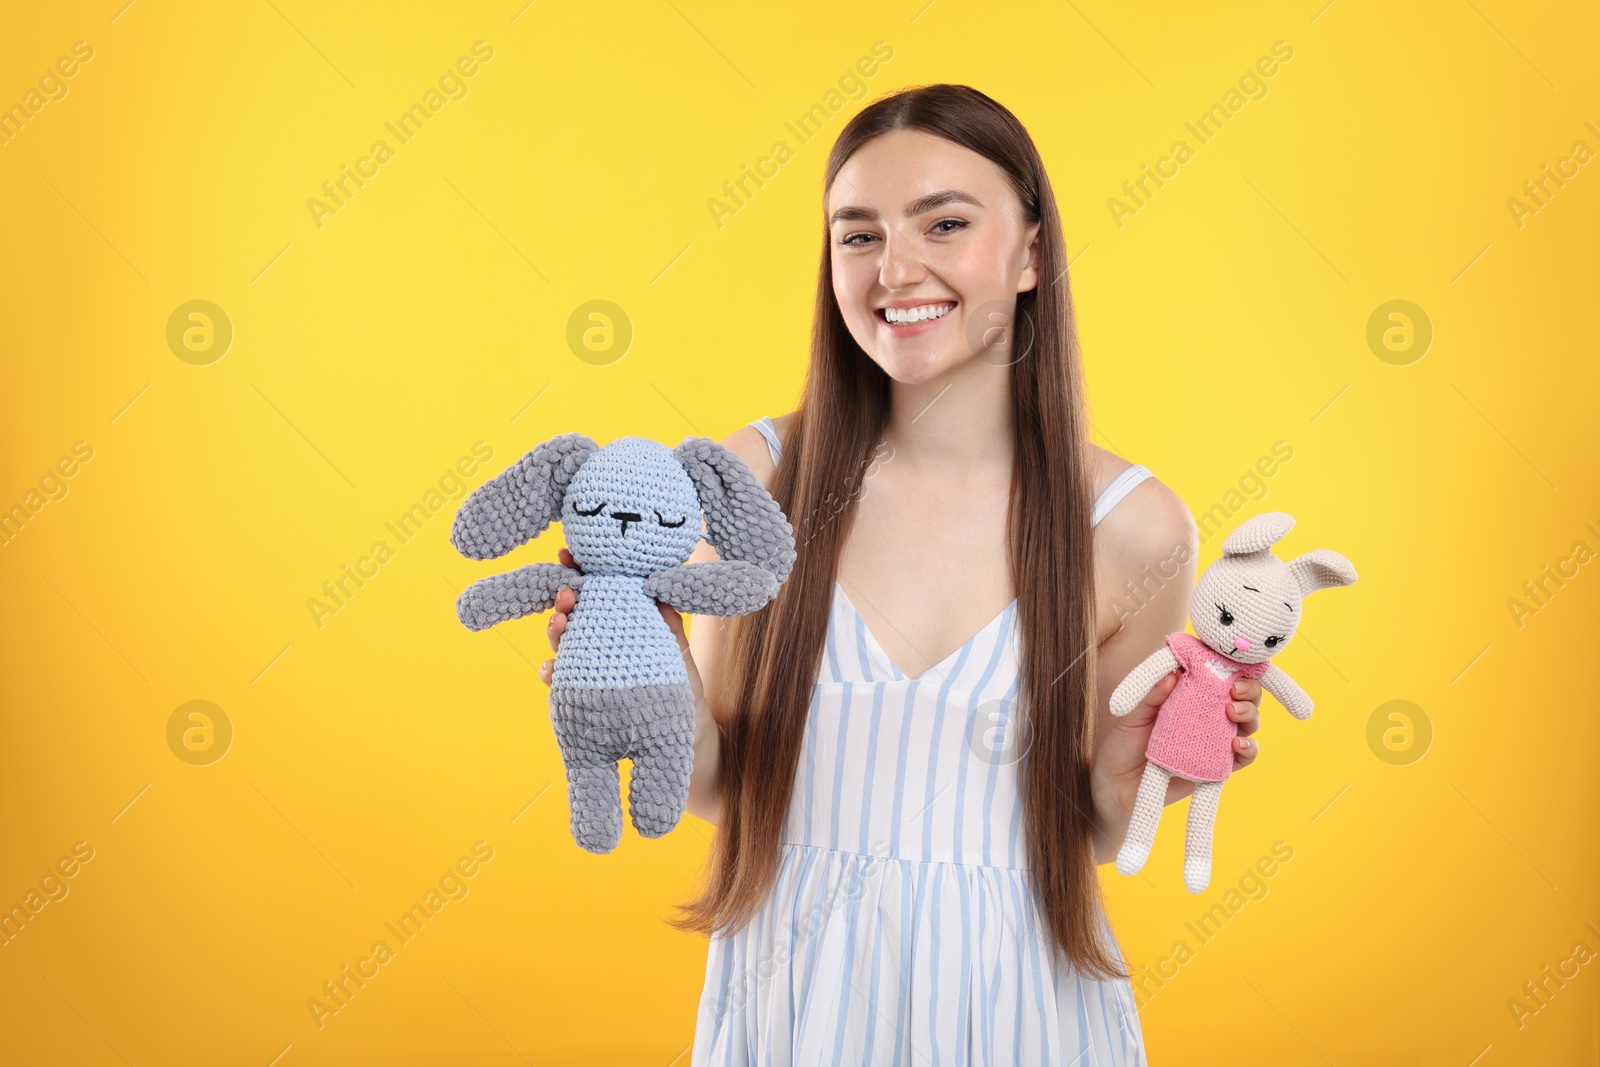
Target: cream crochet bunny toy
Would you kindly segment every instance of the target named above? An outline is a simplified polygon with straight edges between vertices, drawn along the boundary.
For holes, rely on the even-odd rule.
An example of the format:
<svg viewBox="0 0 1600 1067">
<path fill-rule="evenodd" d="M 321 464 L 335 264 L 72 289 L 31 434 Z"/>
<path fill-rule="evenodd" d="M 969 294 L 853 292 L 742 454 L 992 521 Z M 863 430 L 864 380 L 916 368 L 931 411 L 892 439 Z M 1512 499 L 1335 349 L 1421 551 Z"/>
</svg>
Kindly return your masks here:
<svg viewBox="0 0 1600 1067">
<path fill-rule="evenodd" d="M 559 520 L 577 570 L 554 562 L 536 563 L 474 582 L 458 597 L 457 616 L 471 630 L 550 610 L 563 587 L 580 591 L 555 657 L 549 697 L 550 715 L 568 777 L 572 835 L 581 848 L 600 855 L 616 848 L 622 829 L 618 760 L 632 759 L 628 814 L 641 837 L 659 838 L 676 826 L 686 805 L 691 775 L 696 704 L 677 639 L 659 613 L 658 599 L 681 612 L 732 617 L 757 610 L 773 599 L 796 559 L 792 529 L 778 505 L 733 451 L 705 437 L 686 437 L 674 450 L 646 438 L 623 437 L 602 448 L 582 433 L 568 433 L 545 441 L 467 497 L 455 519 L 450 541 L 463 555 L 479 560 L 502 556 Z M 703 535 L 723 559 L 685 564 Z"/>
<path fill-rule="evenodd" d="M 1349 560 L 1333 550 L 1313 549 L 1286 563 L 1271 554 L 1270 546 L 1284 537 L 1295 523 L 1287 513 L 1270 511 L 1245 521 L 1223 542 L 1222 555 L 1200 575 L 1189 606 L 1196 637 L 1180 632 L 1168 636 L 1165 645 L 1130 672 L 1111 694 L 1110 713 L 1121 718 L 1135 708 L 1155 684 L 1175 668 L 1182 673 L 1161 707 L 1147 747 L 1147 765 L 1138 790 L 1130 827 L 1116 859 L 1117 870 L 1126 876 L 1139 872 L 1150 853 L 1172 775 L 1196 782 L 1189 809 L 1184 864 L 1184 884 L 1192 894 L 1205 890 L 1210 878 L 1213 828 L 1223 782 L 1231 775 L 1236 724 L 1226 711 L 1234 678 L 1256 678 L 1296 719 L 1305 720 L 1313 713 L 1312 701 L 1291 677 L 1268 662 L 1288 644 L 1300 623 L 1302 598 L 1322 589 L 1353 584 L 1358 576 Z"/>
</svg>

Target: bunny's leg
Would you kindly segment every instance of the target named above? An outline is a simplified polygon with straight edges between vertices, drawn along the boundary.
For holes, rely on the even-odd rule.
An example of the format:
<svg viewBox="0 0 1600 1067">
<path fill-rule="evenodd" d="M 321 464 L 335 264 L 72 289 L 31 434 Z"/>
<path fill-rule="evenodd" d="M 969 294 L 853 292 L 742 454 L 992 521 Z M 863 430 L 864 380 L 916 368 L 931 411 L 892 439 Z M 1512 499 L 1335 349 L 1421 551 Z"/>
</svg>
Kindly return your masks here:
<svg viewBox="0 0 1600 1067">
<path fill-rule="evenodd" d="M 1131 875 L 1141 870 L 1151 851 L 1171 775 L 1169 771 L 1153 762 L 1148 762 L 1137 793 L 1134 809 L 1124 841 L 1117 855 L 1116 866 L 1120 874 Z"/>
<path fill-rule="evenodd" d="M 582 703 L 572 702 L 560 689 L 553 689 L 551 695 L 551 718 L 568 777 L 571 832 L 577 844 L 590 853 L 603 854 L 613 851 L 621 839 L 622 817 L 617 749 L 608 742 L 608 731 L 593 729 L 588 719 L 593 713 Z"/>
<path fill-rule="evenodd" d="M 630 753 L 634 762 L 629 787 L 629 813 L 634 826 L 643 838 L 660 838 L 677 826 L 686 807 L 693 764 L 693 737 L 695 710 L 693 691 L 686 683 L 643 686 L 630 691 L 637 724 Z"/>
<path fill-rule="evenodd" d="M 1208 884 L 1211 875 L 1213 830 L 1223 782 L 1196 782 L 1188 814 L 1184 868 L 1185 887 L 1192 893 L 1202 892 Z"/>
</svg>

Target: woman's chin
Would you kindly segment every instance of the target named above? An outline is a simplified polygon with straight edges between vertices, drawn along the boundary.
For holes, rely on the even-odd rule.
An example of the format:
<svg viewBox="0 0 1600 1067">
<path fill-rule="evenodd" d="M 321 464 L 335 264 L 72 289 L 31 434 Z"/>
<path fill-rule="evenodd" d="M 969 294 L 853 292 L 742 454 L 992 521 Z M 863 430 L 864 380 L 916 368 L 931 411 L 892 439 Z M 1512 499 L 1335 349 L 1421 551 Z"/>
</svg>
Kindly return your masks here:
<svg viewBox="0 0 1600 1067">
<path fill-rule="evenodd" d="M 937 380 L 948 375 L 974 360 L 970 353 L 929 352 L 925 353 L 896 353 L 887 357 L 876 358 L 875 361 L 890 379 L 902 385 L 918 385 Z"/>
</svg>

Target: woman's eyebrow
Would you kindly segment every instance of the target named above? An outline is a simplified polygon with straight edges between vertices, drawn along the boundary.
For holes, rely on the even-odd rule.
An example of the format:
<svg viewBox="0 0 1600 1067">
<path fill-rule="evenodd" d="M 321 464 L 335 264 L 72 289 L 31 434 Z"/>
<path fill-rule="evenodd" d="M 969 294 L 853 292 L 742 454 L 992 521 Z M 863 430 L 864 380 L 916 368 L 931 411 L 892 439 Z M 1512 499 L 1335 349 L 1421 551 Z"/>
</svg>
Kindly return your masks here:
<svg viewBox="0 0 1600 1067">
<path fill-rule="evenodd" d="M 905 218 L 911 218 L 949 203 L 965 203 L 980 207 L 984 206 L 976 197 L 962 191 L 950 189 L 931 193 L 907 204 L 903 210 Z M 831 217 L 830 224 L 845 221 L 874 221 L 880 218 L 878 212 L 872 208 L 855 205 L 845 205 L 836 210 Z"/>
</svg>

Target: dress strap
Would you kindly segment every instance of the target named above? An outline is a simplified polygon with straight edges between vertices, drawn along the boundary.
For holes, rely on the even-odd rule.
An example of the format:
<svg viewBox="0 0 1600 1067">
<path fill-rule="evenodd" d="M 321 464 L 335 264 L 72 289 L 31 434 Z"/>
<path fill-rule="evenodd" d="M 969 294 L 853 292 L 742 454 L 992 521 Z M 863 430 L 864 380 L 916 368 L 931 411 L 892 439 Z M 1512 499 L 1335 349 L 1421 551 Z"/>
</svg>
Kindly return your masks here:
<svg viewBox="0 0 1600 1067">
<path fill-rule="evenodd" d="M 1097 525 L 1112 508 L 1119 502 L 1137 485 L 1144 480 L 1154 476 L 1150 470 L 1139 464 L 1134 464 L 1117 475 L 1095 501 L 1091 515 L 1091 526 Z"/>
<path fill-rule="evenodd" d="M 775 466 L 779 463 L 781 456 L 781 448 L 773 420 L 767 416 L 763 416 L 762 418 L 749 424 L 759 430 L 767 440 L 772 461 Z"/>
</svg>

